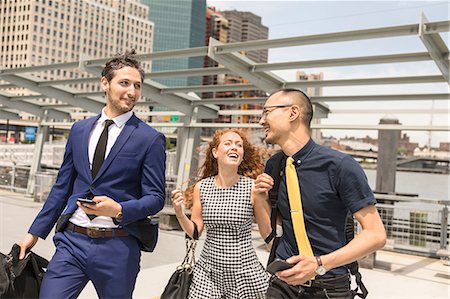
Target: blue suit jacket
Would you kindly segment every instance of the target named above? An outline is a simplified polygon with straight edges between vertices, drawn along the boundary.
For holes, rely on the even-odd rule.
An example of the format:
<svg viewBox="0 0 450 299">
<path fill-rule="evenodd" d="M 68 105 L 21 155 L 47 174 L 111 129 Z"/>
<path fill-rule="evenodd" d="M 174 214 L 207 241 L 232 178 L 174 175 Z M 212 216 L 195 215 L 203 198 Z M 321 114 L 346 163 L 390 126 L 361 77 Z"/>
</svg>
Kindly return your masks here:
<svg viewBox="0 0 450 299">
<path fill-rule="evenodd" d="M 165 197 L 165 136 L 143 122 L 134 115 L 128 120 L 94 180 L 92 177 L 88 157 L 88 145 L 90 132 L 100 115 L 91 118 L 76 122 L 70 131 L 67 143 L 63 162 L 61 166 L 55 183 L 42 209 L 29 229 L 29 233 L 45 239 L 59 218 L 58 225 L 58 230 L 63 230 L 71 216 L 77 208 L 76 202 L 78 197 L 83 197 L 90 192 L 96 196 L 104 195 L 114 199 L 122 205 L 123 218 L 120 224 L 125 228 L 131 230 L 138 220 L 146 219 L 150 215 L 154 215 L 163 208 Z"/>
</svg>

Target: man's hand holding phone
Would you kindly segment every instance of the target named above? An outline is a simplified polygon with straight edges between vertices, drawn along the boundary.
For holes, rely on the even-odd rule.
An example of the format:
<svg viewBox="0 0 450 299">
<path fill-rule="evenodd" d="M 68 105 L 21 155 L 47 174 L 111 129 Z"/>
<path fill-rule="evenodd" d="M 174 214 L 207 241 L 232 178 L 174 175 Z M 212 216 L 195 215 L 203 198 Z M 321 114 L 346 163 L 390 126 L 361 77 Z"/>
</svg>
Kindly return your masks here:
<svg viewBox="0 0 450 299">
<path fill-rule="evenodd" d="M 85 198 L 77 198 L 78 203 L 79 202 L 84 206 L 95 205 L 96 203 L 93 199 Z"/>
<path fill-rule="evenodd" d="M 267 271 L 272 274 L 274 274 L 277 272 L 285 270 L 292 268 L 295 264 L 291 264 L 286 262 L 285 260 L 279 259 L 275 259 L 274 261 L 270 263 L 267 267 Z"/>
<path fill-rule="evenodd" d="M 77 200 L 78 205 L 86 214 L 99 216 L 116 217 L 117 214 L 122 211 L 121 205 L 113 199 L 106 196 L 95 196 L 93 199 L 79 198 Z"/>
</svg>

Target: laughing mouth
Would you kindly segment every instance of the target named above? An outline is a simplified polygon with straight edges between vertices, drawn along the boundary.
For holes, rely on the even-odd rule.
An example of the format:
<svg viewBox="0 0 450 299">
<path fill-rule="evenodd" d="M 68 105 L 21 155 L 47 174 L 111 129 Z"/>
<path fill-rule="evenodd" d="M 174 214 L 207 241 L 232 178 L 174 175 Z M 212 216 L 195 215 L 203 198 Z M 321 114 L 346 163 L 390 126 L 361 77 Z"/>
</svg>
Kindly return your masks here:
<svg viewBox="0 0 450 299">
<path fill-rule="evenodd" d="M 238 154 L 234 153 L 232 153 L 228 155 L 229 158 L 233 158 L 237 159 L 239 157 Z"/>
</svg>

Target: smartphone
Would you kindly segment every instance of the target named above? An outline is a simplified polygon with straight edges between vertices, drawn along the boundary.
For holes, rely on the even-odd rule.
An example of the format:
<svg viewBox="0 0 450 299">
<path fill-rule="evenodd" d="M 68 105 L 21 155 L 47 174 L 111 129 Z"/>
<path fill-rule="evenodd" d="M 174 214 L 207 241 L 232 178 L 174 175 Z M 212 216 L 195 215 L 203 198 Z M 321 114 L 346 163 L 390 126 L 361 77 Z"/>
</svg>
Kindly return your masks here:
<svg viewBox="0 0 450 299">
<path fill-rule="evenodd" d="M 286 270 L 293 267 L 296 264 L 291 264 L 286 262 L 285 260 L 280 259 L 276 259 L 268 265 L 266 270 L 270 273 L 273 274 L 277 273 L 275 272 Z"/>
<path fill-rule="evenodd" d="M 77 202 L 78 201 L 83 204 L 94 205 L 97 203 L 91 199 L 83 198 L 77 198 Z"/>
</svg>

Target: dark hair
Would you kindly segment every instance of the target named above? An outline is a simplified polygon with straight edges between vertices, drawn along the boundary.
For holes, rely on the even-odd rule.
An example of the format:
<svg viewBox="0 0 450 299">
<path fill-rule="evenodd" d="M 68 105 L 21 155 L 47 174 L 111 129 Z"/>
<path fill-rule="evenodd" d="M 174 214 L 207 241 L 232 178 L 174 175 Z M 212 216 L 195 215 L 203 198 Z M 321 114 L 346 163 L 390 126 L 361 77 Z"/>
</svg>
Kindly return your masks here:
<svg viewBox="0 0 450 299">
<path fill-rule="evenodd" d="M 281 89 L 274 91 L 276 92 L 271 93 L 269 97 L 279 92 L 284 93 L 288 95 L 292 95 L 294 100 L 295 99 L 302 108 L 302 120 L 305 126 L 309 129 L 310 127 L 311 121 L 313 117 L 313 109 L 311 101 L 311 99 L 307 94 L 307 93 L 299 89 L 291 88 L 284 88 L 286 89 Z"/>
<path fill-rule="evenodd" d="M 102 71 L 102 77 L 105 77 L 110 82 L 114 76 L 114 72 L 124 67 L 131 67 L 137 69 L 139 72 L 141 77 L 141 81 L 144 81 L 145 73 L 141 66 L 139 61 L 135 58 L 136 52 L 134 49 L 129 50 L 123 53 L 119 53 L 105 64 L 105 66 Z"/>
</svg>

